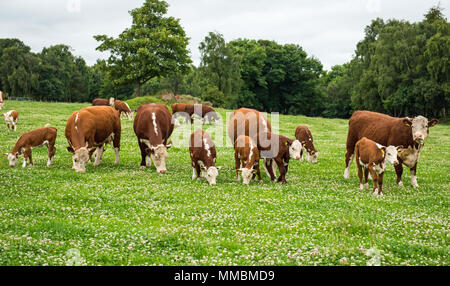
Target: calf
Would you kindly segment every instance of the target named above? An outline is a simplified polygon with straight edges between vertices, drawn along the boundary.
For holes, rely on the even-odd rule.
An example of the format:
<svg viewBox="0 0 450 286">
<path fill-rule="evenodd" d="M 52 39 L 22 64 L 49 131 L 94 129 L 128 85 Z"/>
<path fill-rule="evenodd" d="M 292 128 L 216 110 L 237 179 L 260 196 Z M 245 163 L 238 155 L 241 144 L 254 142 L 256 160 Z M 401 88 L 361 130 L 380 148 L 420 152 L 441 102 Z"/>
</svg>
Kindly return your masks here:
<svg viewBox="0 0 450 286">
<path fill-rule="evenodd" d="M 132 120 L 132 114 L 133 114 L 128 104 L 127 103 L 120 100 L 115 100 L 113 106 L 115 109 L 119 111 L 119 114 L 120 116 L 125 115 L 130 120 Z"/>
<path fill-rule="evenodd" d="M 318 152 L 315 148 L 313 142 L 313 138 L 311 133 L 307 126 L 303 126 L 301 125 L 296 128 L 295 134 L 295 138 L 299 141 L 301 145 L 300 160 L 303 161 L 303 153 L 305 150 L 306 154 L 306 158 L 308 162 L 317 163 Z"/>
<path fill-rule="evenodd" d="M 368 177 L 369 171 L 372 177 L 374 185 L 373 190 L 373 195 L 383 195 L 382 192 L 383 176 L 386 166 L 386 161 L 396 166 L 400 163 L 397 159 L 398 153 L 398 149 L 402 148 L 402 146 L 394 147 L 396 146 L 391 146 L 385 147 L 365 137 L 364 137 L 358 141 L 355 146 L 355 152 L 356 162 L 358 169 L 358 175 L 360 183 L 360 189 L 368 188 Z M 364 178 L 365 176 L 364 186 L 362 180 L 363 174 L 363 166 L 364 168 Z"/>
<path fill-rule="evenodd" d="M 32 156 L 32 149 L 37 147 L 41 147 L 44 145 L 46 145 L 48 149 L 48 159 L 47 166 L 53 165 L 53 159 L 56 149 L 54 146 L 56 141 L 57 133 L 57 129 L 53 127 L 48 127 L 46 124 L 46 127 L 38 129 L 25 133 L 21 135 L 10 153 L 3 154 L 8 158 L 10 167 L 14 167 L 18 159 L 19 155 L 23 154 L 24 156 L 22 167 L 26 167 L 27 159 L 29 159 L 30 165 L 33 165 Z"/>
<path fill-rule="evenodd" d="M 200 177 L 201 171 L 205 173 L 204 177 L 206 178 L 210 185 L 215 185 L 218 172 L 222 167 L 215 167 L 216 159 L 216 149 L 213 142 L 207 132 L 200 129 L 191 134 L 189 147 L 191 160 L 193 171 L 192 179 L 196 179 Z"/>
<path fill-rule="evenodd" d="M 284 184 L 288 183 L 287 182 L 285 177 L 288 171 L 289 164 L 290 158 L 299 159 L 300 155 L 301 146 L 299 140 L 292 140 L 284 136 L 271 133 L 271 145 L 267 148 L 267 152 L 266 152 L 261 156 L 263 159 L 263 165 L 264 169 L 271 180 L 275 182 L 276 178 L 276 166 L 277 164 L 280 175 L 278 178 L 278 182 L 282 182 Z"/>
<path fill-rule="evenodd" d="M 121 133 L 121 124 L 118 111 L 111 107 L 107 106 L 90 106 L 74 112 L 69 118 L 66 125 L 65 134 L 67 140 L 69 144 L 68 151 L 72 153 L 73 169 L 83 174 L 86 170 L 85 166 L 94 150 L 96 151 L 95 161 L 93 165 L 96 166 L 100 164 L 104 150 L 104 145 L 112 142 L 115 152 L 115 164 L 119 164 L 119 156 Z"/>
<path fill-rule="evenodd" d="M 234 144 L 235 156 L 236 180 L 240 183 L 240 173 L 242 173 L 243 180 L 243 184 L 248 185 L 251 180 L 255 178 L 255 173 L 258 177 L 259 181 L 262 181 L 259 164 L 260 154 L 256 144 L 249 136 L 241 135 L 236 139 Z"/>
<path fill-rule="evenodd" d="M 16 110 L 12 110 L 8 112 L 3 114 L 3 115 L 5 118 L 6 124 L 8 129 L 10 129 L 10 125 L 13 131 L 16 131 L 19 114 Z"/>
<path fill-rule="evenodd" d="M 0 111 L 3 107 L 4 101 L 5 100 L 5 96 L 3 92 L 1 90 L 0 92 Z"/>
<path fill-rule="evenodd" d="M 137 111 L 134 121 L 133 129 L 138 139 L 138 143 L 141 151 L 141 169 L 145 169 L 146 167 L 151 165 L 150 159 L 152 159 L 158 173 L 166 173 L 166 159 L 168 156 L 167 149 L 171 147 L 172 143 L 167 142 L 173 131 L 174 125 L 171 120 L 172 116 L 168 109 L 165 105 L 155 104 L 154 103 L 140 106 Z"/>
</svg>

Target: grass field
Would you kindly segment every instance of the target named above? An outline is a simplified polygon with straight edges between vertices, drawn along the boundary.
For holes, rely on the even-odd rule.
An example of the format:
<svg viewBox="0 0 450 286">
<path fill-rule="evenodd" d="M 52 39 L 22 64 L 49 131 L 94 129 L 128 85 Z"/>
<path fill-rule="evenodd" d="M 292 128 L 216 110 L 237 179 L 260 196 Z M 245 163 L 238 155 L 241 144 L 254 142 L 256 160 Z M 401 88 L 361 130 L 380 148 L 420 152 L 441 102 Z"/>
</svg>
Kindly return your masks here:
<svg viewBox="0 0 450 286">
<path fill-rule="evenodd" d="M 272 183 L 264 172 L 263 183 L 252 182 L 248 187 L 235 182 L 233 149 L 226 147 L 218 148 L 218 165 L 225 167 L 220 171 L 216 186 L 210 187 L 205 180 L 191 181 L 192 171 L 187 147 L 169 149 L 168 174 L 157 175 L 154 168 L 139 170 L 140 153 L 130 120 L 122 119 L 122 139 L 119 165 L 114 165 L 114 153 L 109 146 L 99 167 L 88 165 L 86 174 L 77 174 L 72 169 L 71 154 L 66 151 L 67 143 L 63 133 L 69 114 L 89 104 L 74 104 L 6 101 L 4 112 L 14 108 L 20 112 L 18 132 L 8 131 L 2 117 L 0 128 L 0 151 L 9 153 L 21 133 L 50 124 L 58 128 L 57 150 L 53 166 L 46 168 L 47 150 L 43 148 L 33 150 L 34 167 L 21 168 L 22 156 L 16 168 L 10 168 L 5 157 L 0 158 L 0 265 L 272 265 L 450 265 L 449 250 L 450 131 L 449 125 L 439 124 L 431 129 L 418 166 L 418 189 L 411 188 L 408 168 L 404 173 L 405 187 L 396 186 L 394 167 L 388 166 L 384 182 L 384 197 L 374 197 L 369 190 L 360 191 L 354 163 L 351 169 L 351 177 L 348 181 L 343 178 L 347 120 L 312 118 L 300 116 L 280 116 L 280 133 L 292 138 L 296 125 L 305 124 L 311 128 L 319 155 L 319 162 L 315 165 L 291 160 L 286 185 Z"/>
</svg>

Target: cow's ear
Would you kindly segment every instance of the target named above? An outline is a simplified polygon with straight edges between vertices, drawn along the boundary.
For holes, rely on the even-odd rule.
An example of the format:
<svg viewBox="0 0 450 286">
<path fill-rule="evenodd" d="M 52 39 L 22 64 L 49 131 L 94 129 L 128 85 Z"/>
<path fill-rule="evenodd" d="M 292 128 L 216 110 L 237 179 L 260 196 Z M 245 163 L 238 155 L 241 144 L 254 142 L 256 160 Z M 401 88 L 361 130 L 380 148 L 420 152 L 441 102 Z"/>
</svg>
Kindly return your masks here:
<svg viewBox="0 0 450 286">
<path fill-rule="evenodd" d="M 206 172 L 207 170 L 205 166 L 202 166 L 201 169 L 201 171 Z"/>
<path fill-rule="evenodd" d="M 238 173 L 242 173 L 242 169 L 238 169 L 236 170 Z"/>
<path fill-rule="evenodd" d="M 428 123 L 428 127 L 432 127 L 436 125 L 439 121 L 439 120 L 435 118 L 435 119 L 430 120 Z"/>
<path fill-rule="evenodd" d="M 69 146 L 68 148 L 67 146 L 67 151 L 71 153 L 74 153 L 74 149 L 73 148 Z"/>
<path fill-rule="evenodd" d="M 98 148 L 96 147 L 91 147 L 93 148 L 88 148 L 88 152 L 94 151 L 94 150 Z"/>
<path fill-rule="evenodd" d="M 9 154 L 8 153 L 4 153 L 3 156 L 8 157 Z"/>
<path fill-rule="evenodd" d="M 412 125 L 412 121 L 408 118 L 404 118 L 403 121 L 404 124 L 408 126 L 408 127 Z"/>
<path fill-rule="evenodd" d="M 147 154 L 153 154 L 154 153 L 154 149 L 152 148 L 146 148 L 145 150 Z"/>
<path fill-rule="evenodd" d="M 257 172 L 257 170 L 253 169 L 252 172 L 254 174 L 258 173 Z"/>
<path fill-rule="evenodd" d="M 167 149 L 172 147 L 172 141 L 170 141 L 167 145 L 166 143 L 166 147 Z"/>
<path fill-rule="evenodd" d="M 396 147 L 397 151 L 398 152 L 399 152 L 404 148 L 403 145 L 400 145 Z"/>
<path fill-rule="evenodd" d="M 215 168 L 218 170 L 218 171 L 222 169 L 222 166 L 219 166 Z"/>
<path fill-rule="evenodd" d="M 383 145 L 380 149 L 383 155 L 384 155 L 386 151 L 386 147 L 384 146 Z"/>
</svg>

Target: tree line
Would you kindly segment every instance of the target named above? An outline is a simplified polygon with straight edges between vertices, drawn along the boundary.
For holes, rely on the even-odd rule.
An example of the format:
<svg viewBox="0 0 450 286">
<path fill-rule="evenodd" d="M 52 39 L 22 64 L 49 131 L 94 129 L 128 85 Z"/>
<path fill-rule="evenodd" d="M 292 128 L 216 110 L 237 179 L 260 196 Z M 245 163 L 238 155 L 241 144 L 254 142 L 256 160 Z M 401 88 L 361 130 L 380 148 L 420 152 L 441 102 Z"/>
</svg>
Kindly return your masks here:
<svg viewBox="0 0 450 286">
<path fill-rule="evenodd" d="M 298 44 L 280 44 L 274 41 L 246 39 L 237 39 L 227 42 L 219 32 L 210 32 L 199 45 L 201 58 L 199 66 L 193 65 L 187 47 L 189 40 L 180 24 L 180 20 L 166 15 L 168 3 L 158 0 L 146 0 L 142 6 L 129 12 L 132 19 L 132 25 L 115 38 L 104 35 L 94 36 L 99 43 L 97 50 L 109 53 L 109 57 L 90 66 L 80 57 L 73 55 L 73 50 L 68 45 L 57 45 L 44 48 L 41 52 L 35 53 L 19 39 L 0 39 L 0 89 L 12 97 L 24 97 L 48 101 L 88 102 L 98 97 L 126 99 L 143 95 L 152 95 L 164 90 L 179 94 L 188 94 L 210 102 L 215 106 L 227 108 L 248 107 L 264 111 L 315 116 L 348 118 L 354 110 L 363 109 L 387 113 L 396 116 L 409 116 L 420 114 L 430 117 L 446 117 L 450 101 L 449 68 L 450 27 L 439 6 L 433 7 L 425 14 L 422 22 L 412 23 L 407 21 L 375 19 L 365 30 L 365 37 L 356 46 L 355 54 L 350 62 L 332 67 L 330 71 L 324 70 L 320 60 L 307 54 Z"/>
</svg>

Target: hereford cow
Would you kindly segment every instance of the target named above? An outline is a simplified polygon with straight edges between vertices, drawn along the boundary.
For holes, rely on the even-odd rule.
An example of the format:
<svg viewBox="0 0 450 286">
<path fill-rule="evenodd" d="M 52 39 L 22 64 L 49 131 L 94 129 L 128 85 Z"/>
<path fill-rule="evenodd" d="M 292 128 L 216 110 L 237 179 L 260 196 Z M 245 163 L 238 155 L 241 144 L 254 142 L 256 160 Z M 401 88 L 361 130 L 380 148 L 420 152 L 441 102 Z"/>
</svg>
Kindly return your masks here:
<svg viewBox="0 0 450 286">
<path fill-rule="evenodd" d="M 250 137 L 257 145 L 259 150 L 266 147 L 270 146 L 270 136 L 272 129 L 271 125 L 266 116 L 258 111 L 253 109 L 243 108 L 234 111 L 231 115 L 228 124 L 227 132 L 230 139 L 233 144 L 240 135 L 245 135 Z"/>
<path fill-rule="evenodd" d="M 200 177 L 202 172 L 210 185 L 215 185 L 218 172 L 222 167 L 215 167 L 216 159 L 216 151 L 215 146 L 209 135 L 203 130 L 200 129 L 191 134 L 189 150 L 190 150 L 191 163 L 193 168 L 193 172 L 192 179 L 196 179 Z"/>
<path fill-rule="evenodd" d="M 398 153 L 399 164 L 395 166 L 397 177 L 397 184 L 402 185 L 403 164 L 410 168 L 411 176 L 411 186 L 418 187 L 416 175 L 416 171 L 419 155 L 429 134 L 429 128 L 437 124 L 439 120 L 435 119 L 430 121 L 421 115 L 414 118 L 396 118 L 383 114 L 367 111 L 356 111 L 349 120 L 349 128 L 346 147 L 347 148 L 346 157 L 346 168 L 344 174 L 344 178 L 349 178 L 349 168 L 354 156 L 355 143 L 363 137 L 366 137 L 384 146 L 404 146 Z"/>
<path fill-rule="evenodd" d="M 181 116 L 185 118 L 185 123 L 190 122 L 191 122 L 191 115 L 189 115 L 186 111 L 186 104 L 182 103 L 175 103 L 171 105 L 171 107 L 174 121 L 178 116 Z M 177 120 L 176 122 L 178 122 Z"/>
<path fill-rule="evenodd" d="M 199 118 L 201 121 L 203 125 L 207 120 L 210 125 L 213 119 L 215 123 L 216 123 L 220 121 L 220 119 L 213 107 L 205 105 L 199 104 L 192 105 L 188 104 L 187 106 L 186 104 L 186 112 L 190 115 L 191 121 L 191 123 L 194 118 Z"/>
<path fill-rule="evenodd" d="M 32 149 L 37 147 L 41 147 L 44 145 L 46 145 L 48 149 L 48 159 L 47 166 L 53 165 L 53 159 L 56 149 L 54 146 L 56 141 L 57 133 L 57 129 L 53 127 L 46 126 L 46 127 L 38 129 L 25 133 L 21 135 L 10 153 L 3 154 L 8 158 L 10 167 L 14 167 L 18 159 L 19 155 L 23 154 L 24 156 L 22 167 L 26 167 L 27 159 L 29 159 L 30 165 L 33 165 L 32 156 Z"/>
<path fill-rule="evenodd" d="M 5 113 L 2 115 L 5 117 L 5 121 L 8 129 L 10 129 L 10 125 L 13 131 L 16 131 L 19 114 L 16 110 L 12 110 Z"/>
<path fill-rule="evenodd" d="M 98 98 L 93 100 L 92 103 L 93 106 L 113 106 L 115 101 L 113 97 L 112 97 L 108 99 Z"/>
<path fill-rule="evenodd" d="M 5 96 L 3 92 L 1 90 L 0 92 L 0 111 L 3 107 L 4 101 L 5 100 Z"/>
<path fill-rule="evenodd" d="M 168 109 L 165 105 L 155 104 L 154 103 L 140 106 L 137 111 L 134 121 L 134 131 L 137 136 L 142 158 L 140 168 L 144 169 L 151 164 L 150 157 L 153 161 L 158 173 L 166 173 L 166 159 L 168 156 L 167 149 L 171 147 L 172 143 L 167 142 L 173 131 L 174 125 L 171 120 L 172 116 Z"/>
<path fill-rule="evenodd" d="M 276 165 L 278 168 L 280 175 L 278 178 L 278 182 L 287 183 L 285 176 L 288 170 L 290 158 L 299 159 L 300 157 L 301 146 L 299 140 L 292 140 L 284 136 L 272 133 L 270 137 L 271 137 L 271 147 L 266 149 L 269 151 L 260 157 L 263 158 L 263 166 L 266 173 L 272 181 L 276 182 Z"/>
<path fill-rule="evenodd" d="M 127 103 L 120 100 L 115 100 L 113 106 L 115 109 L 119 111 L 119 115 L 121 116 L 124 115 L 130 120 L 132 120 L 132 114 L 133 114 L 128 104 Z"/>
<path fill-rule="evenodd" d="M 296 128 L 295 134 L 295 138 L 299 141 L 301 145 L 300 160 L 303 161 L 303 152 L 307 153 L 306 154 L 306 158 L 308 162 L 317 163 L 318 152 L 315 148 L 313 142 L 313 138 L 311 133 L 307 126 L 303 126 L 301 125 Z"/>
<path fill-rule="evenodd" d="M 260 153 L 255 142 L 248 136 L 240 135 L 234 143 L 235 157 L 236 179 L 240 183 L 240 173 L 242 173 L 243 180 L 243 184 L 248 185 L 251 180 L 255 178 L 255 173 L 258 177 L 259 181 L 262 181 L 259 164 L 260 157 Z"/>
<path fill-rule="evenodd" d="M 67 150 L 73 154 L 73 167 L 77 172 L 84 173 L 86 164 L 89 160 L 91 151 L 96 151 L 95 161 L 93 165 L 96 166 L 100 164 L 104 150 L 104 145 L 112 142 L 115 152 L 115 164 L 119 164 L 119 156 L 121 133 L 121 124 L 118 111 L 111 107 L 107 106 L 90 106 L 74 112 L 68 119 L 65 130 L 65 135 L 69 144 Z"/>
<path fill-rule="evenodd" d="M 386 162 L 394 165 L 395 166 L 399 164 L 398 158 L 398 150 L 404 146 L 383 146 L 365 137 L 364 137 L 358 141 L 355 146 L 355 152 L 356 162 L 358 169 L 358 175 L 360 183 L 360 189 L 362 190 L 368 187 L 368 174 L 370 173 L 373 179 L 374 186 L 373 187 L 373 195 L 382 195 L 383 176 L 386 166 Z M 364 176 L 365 178 L 364 185 L 362 180 L 363 174 L 363 166 L 364 168 Z"/>
</svg>

